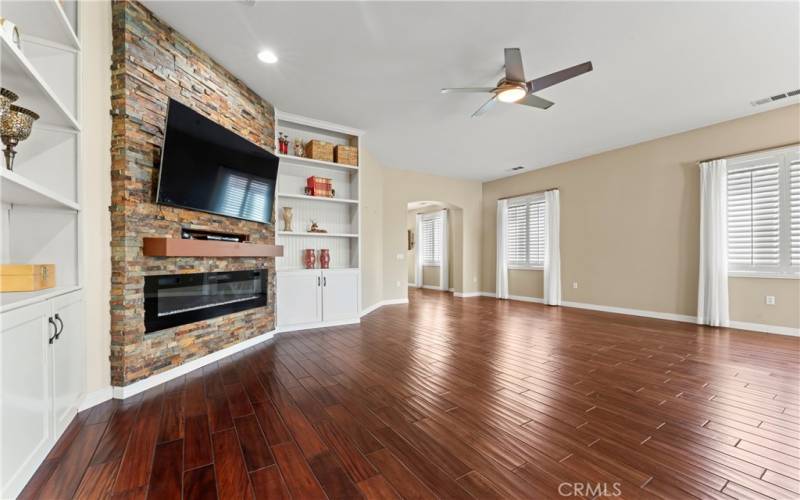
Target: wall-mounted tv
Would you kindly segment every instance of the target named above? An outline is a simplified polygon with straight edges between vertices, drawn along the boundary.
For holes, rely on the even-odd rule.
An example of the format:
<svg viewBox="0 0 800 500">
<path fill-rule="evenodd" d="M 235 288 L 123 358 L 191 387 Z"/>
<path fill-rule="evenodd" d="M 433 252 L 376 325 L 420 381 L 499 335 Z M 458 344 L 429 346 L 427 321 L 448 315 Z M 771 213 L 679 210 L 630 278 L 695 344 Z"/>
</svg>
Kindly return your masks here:
<svg viewBox="0 0 800 500">
<path fill-rule="evenodd" d="M 271 223 L 279 158 L 266 150 L 207 118 L 183 104 L 171 99 L 169 103 L 166 133 L 162 150 L 157 197 L 157 203 L 264 223 Z"/>
</svg>

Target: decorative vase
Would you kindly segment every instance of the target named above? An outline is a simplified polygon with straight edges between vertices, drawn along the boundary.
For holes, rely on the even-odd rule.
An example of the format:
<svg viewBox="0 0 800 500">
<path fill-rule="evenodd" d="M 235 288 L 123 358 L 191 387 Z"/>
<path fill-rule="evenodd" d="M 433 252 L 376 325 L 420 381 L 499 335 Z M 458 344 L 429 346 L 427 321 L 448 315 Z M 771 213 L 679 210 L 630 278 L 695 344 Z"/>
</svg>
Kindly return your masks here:
<svg viewBox="0 0 800 500">
<path fill-rule="evenodd" d="M 9 90 L 4 88 L 0 88 L 0 123 L 1 123 L 6 114 L 10 112 L 10 108 L 12 103 L 18 99 L 17 95 Z"/>
<path fill-rule="evenodd" d="M 328 269 L 330 262 L 330 256 L 329 249 L 320 249 L 319 253 L 320 269 Z"/>
<path fill-rule="evenodd" d="M 293 207 L 283 207 L 282 212 L 282 216 L 284 224 L 284 231 L 290 232 L 293 231 L 292 223 L 293 219 Z"/>
<path fill-rule="evenodd" d="M 316 260 L 315 255 L 315 249 L 304 249 L 303 252 L 304 259 L 304 264 L 306 269 L 314 269 Z"/>
<path fill-rule="evenodd" d="M 5 113 L 0 124 L 0 137 L 3 143 L 6 147 L 4 151 L 6 166 L 9 170 L 13 170 L 13 164 L 16 153 L 14 149 L 19 142 L 28 138 L 31 132 L 32 123 L 39 118 L 38 114 L 19 106 L 11 105 L 8 113 Z"/>
</svg>

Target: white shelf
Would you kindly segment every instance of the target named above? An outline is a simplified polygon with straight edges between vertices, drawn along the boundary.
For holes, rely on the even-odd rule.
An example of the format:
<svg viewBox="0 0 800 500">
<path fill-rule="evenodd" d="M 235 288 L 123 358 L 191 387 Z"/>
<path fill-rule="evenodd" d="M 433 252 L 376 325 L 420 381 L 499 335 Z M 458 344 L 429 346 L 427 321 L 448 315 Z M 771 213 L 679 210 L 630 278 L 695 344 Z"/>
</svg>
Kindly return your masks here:
<svg viewBox="0 0 800 500">
<path fill-rule="evenodd" d="M 360 170 L 357 166 L 353 166 L 301 157 L 291 155 L 279 154 L 277 155 L 281 160 L 281 165 L 285 162 L 298 165 L 320 168 L 330 169 L 342 172 L 356 173 Z"/>
<path fill-rule="evenodd" d="M 58 127 L 75 131 L 79 131 L 80 127 L 74 116 L 67 109 L 38 72 L 19 49 L 8 41 L 5 37 L 0 37 L 0 75 L 2 75 L 2 86 L 14 92 L 19 96 L 19 100 L 14 103 L 31 110 L 40 115 L 40 122 Z M 33 6 L 40 2 L 31 2 Z"/>
<path fill-rule="evenodd" d="M 22 37 L 31 36 L 47 40 L 76 50 L 80 50 L 80 43 L 65 13 L 63 8 L 58 0 L 40 0 L 36 1 L 26 0 L 9 0 L 3 2 L 3 10 L 2 15 L 16 24 Z"/>
<path fill-rule="evenodd" d="M 307 232 L 279 231 L 276 233 L 280 236 L 307 237 L 324 237 L 347 238 L 357 238 L 360 236 L 358 234 L 346 233 L 321 233 Z"/>
<path fill-rule="evenodd" d="M 7 170 L 4 165 L 0 169 L 0 201 L 11 204 L 65 209 L 79 211 L 80 207 L 79 204 L 35 183 L 20 175 L 12 171 Z"/>
<path fill-rule="evenodd" d="M 82 288 L 79 286 L 56 286 L 58 287 L 29 292 L 8 292 L 0 293 L 0 312 L 4 312 L 47 300 L 57 296 L 76 291 Z"/>
<path fill-rule="evenodd" d="M 338 198 L 333 198 L 318 196 L 313 196 L 293 194 L 278 193 L 278 198 L 286 198 L 308 200 L 349 204 L 357 205 L 360 202 L 357 200 Z"/>
</svg>

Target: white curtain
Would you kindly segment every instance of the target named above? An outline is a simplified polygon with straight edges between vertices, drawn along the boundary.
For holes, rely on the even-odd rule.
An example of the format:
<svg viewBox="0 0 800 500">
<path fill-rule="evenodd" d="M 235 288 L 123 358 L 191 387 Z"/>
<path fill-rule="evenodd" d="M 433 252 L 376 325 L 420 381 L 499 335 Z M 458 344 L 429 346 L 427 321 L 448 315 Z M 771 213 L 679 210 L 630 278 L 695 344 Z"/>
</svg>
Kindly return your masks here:
<svg viewBox="0 0 800 500">
<path fill-rule="evenodd" d="M 545 244 L 544 267 L 544 303 L 550 305 L 561 306 L 561 284 L 560 261 L 560 203 L 558 190 L 550 190 L 545 192 Z"/>
<path fill-rule="evenodd" d="M 422 288 L 423 284 L 423 265 L 424 253 L 423 230 L 423 219 L 422 214 L 416 214 L 416 237 L 415 260 L 415 286 L 418 288 Z"/>
<path fill-rule="evenodd" d="M 727 169 L 725 160 L 714 160 L 700 163 L 700 190 L 701 194 L 700 211 L 700 249 L 697 323 L 714 326 L 729 326 L 727 223 Z"/>
<path fill-rule="evenodd" d="M 497 239 L 496 246 L 497 250 L 496 287 L 496 297 L 500 299 L 509 299 L 508 280 L 508 258 L 507 254 L 508 232 L 508 200 L 502 199 L 497 201 Z"/>
<path fill-rule="evenodd" d="M 440 260 L 440 290 L 449 291 L 449 263 L 448 258 L 449 254 L 448 243 L 448 213 L 446 209 L 443 209 L 440 214 L 441 222 L 440 226 L 441 228 L 440 240 L 441 244 L 440 249 L 441 253 Z"/>
</svg>

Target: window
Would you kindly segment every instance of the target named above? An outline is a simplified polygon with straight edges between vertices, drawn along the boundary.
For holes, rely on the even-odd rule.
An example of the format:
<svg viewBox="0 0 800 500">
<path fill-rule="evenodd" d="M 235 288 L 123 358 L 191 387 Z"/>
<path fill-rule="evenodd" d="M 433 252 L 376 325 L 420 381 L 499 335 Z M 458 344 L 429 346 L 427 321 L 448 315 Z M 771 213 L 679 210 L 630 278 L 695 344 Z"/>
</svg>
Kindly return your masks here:
<svg viewBox="0 0 800 500">
<path fill-rule="evenodd" d="M 729 270 L 733 275 L 796 276 L 800 273 L 800 148 L 793 147 L 768 151 L 728 160 L 727 200 L 728 204 L 728 252 Z"/>
<path fill-rule="evenodd" d="M 427 216 L 423 218 L 422 225 L 422 239 L 423 265 L 440 265 L 441 259 L 441 232 L 442 223 L 441 216 L 436 215 L 434 216 Z"/>
<path fill-rule="evenodd" d="M 509 200 L 508 215 L 508 262 L 510 267 L 523 268 L 536 268 L 543 267 L 545 248 L 544 242 L 545 234 L 545 204 L 543 195 L 538 195 L 531 197 L 526 197 Z"/>
</svg>

